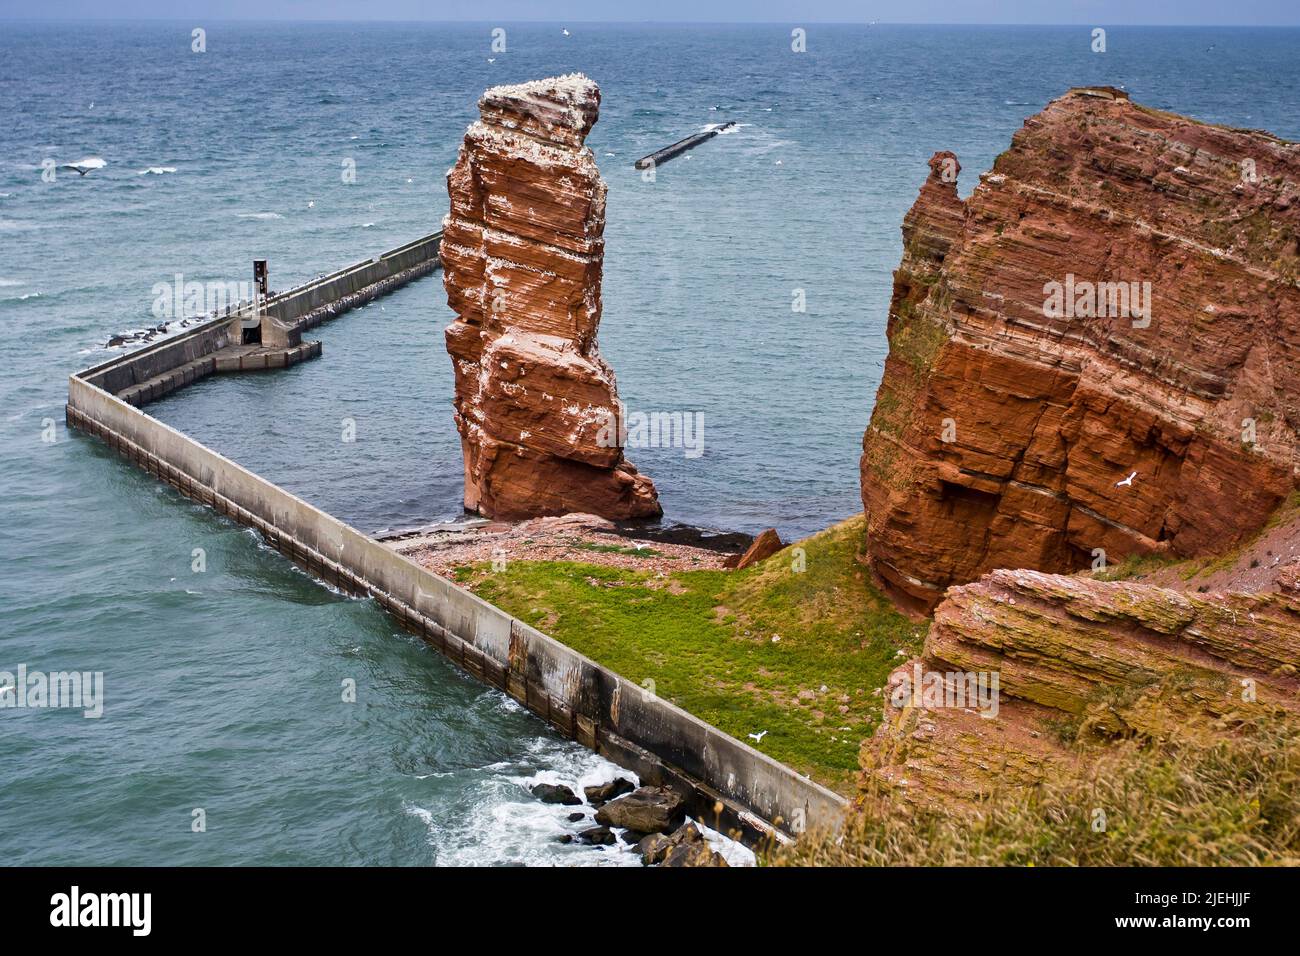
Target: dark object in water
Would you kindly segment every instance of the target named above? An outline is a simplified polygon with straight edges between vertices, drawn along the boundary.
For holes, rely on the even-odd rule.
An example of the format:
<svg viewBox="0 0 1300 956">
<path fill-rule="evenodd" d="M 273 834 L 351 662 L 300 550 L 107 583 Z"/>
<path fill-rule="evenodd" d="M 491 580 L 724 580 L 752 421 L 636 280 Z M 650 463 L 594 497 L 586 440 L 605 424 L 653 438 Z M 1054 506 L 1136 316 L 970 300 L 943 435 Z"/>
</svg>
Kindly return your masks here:
<svg viewBox="0 0 1300 956">
<path fill-rule="evenodd" d="M 669 544 L 680 544 L 728 554 L 745 551 L 753 543 L 754 537 L 742 532 L 728 532 L 695 527 L 683 524 L 659 525 L 630 522 L 616 522 L 612 532 L 624 537 Z"/>
<path fill-rule="evenodd" d="M 644 157 L 636 161 L 634 165 L 636 169 L 643 169 L 660 166 L 684 152 L 734 126 L 734 121 L 730 121 L 720 126 L 710 130 L 692 135 Z"/>
</svg>

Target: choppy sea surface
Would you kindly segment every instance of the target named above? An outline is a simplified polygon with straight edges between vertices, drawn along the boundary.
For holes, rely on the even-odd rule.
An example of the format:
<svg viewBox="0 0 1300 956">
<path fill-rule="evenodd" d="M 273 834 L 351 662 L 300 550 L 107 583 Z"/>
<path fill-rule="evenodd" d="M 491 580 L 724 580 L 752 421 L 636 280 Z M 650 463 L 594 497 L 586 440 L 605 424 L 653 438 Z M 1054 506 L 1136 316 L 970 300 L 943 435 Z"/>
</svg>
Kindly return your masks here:
<svg viewBox="0 0 1300 956">
<path fill-rule="evenodd" d="M 372 603 L 335 595 L 267 550 L 253 535 L 179 497 L 61 423 L 67 373 L 105 359 L 110 335 L 151 325 L 156 282 L 246 280 L 253 257 L 270 259 L 273 286 L 281 289 L 437 229 L 446 207 L 445 174 L 484 87 L 571 71 L 587 72 L 603 89 L 602 117 L 588 141 L 610 186 L 601 342 L 630 410 L 702 414 L 705 453 L 688 457 L 682 448 L 630 449 L 629 457 L 656 480 L 669 520 L 754 532 L 773 524 L 789 537 L 809 533 L 858 510 L 857 456 L 886 350 L 884 327 L 901 222 L 938 148 L 958 152 L 965 195 L 1026 117 L 1072 85 L 1115 84 L 1152 106 L 1300 140 L 1300 30 L 1113 28 L 1097 54 L 1088 28 L 809 26 L 806 53 L 791 51 L 791 26 L 206 24 L 206 53 L 192 53 L 192 23 L 0 24 L 0 450 L 0 671 L 103 671 L 103 717 L 66 709 L 0 708 L 0 857 L 10 864 L 559 864 L 636 862 L 627 852 L 559 845 L 569 809 L 539 805 L 525 790 L 534 779 L 595 782 L 614 768 L 554 734 L 503 695 L 474 682 L 393 625 Z M 438 274 L 320 328 L 324 358 L 283 372 L 208 380 L 150 408 L 153 413 L 366 531 L 458 514 L 461 459 L 450 411 L 451 371 L 441 333 L 450 316 Z M 738 126 L 642 180 L 632 161 L 687 134 L 731 120 Z M 43 162 L 105 161 L 85 178 L 64 168 L 43 182 Z M 492 51 L 492 26 L 506 28 L 506 51 Z M 355 421 L 356 443 L 340 441 L 343 419 Z M 343 702 L 344 681 L 356 681 L 356 703 Z"/>
</svg>

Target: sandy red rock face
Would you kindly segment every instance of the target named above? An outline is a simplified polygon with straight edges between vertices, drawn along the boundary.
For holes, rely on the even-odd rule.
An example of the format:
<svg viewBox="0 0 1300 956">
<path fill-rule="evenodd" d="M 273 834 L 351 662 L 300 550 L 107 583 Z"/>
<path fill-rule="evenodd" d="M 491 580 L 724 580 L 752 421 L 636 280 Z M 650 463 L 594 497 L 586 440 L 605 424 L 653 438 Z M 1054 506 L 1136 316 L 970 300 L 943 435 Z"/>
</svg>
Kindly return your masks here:
<svg viewBox="0 0 1300 956">
<path fill-rule="evenodd" d="M 897 599 L 916 610 L 931 610 L 948 586 L 1006 566 L 1065 573 L 1090 568 L 1100 548 L 1112 564 L 1131 553 L 1202 554 L 1221 550 L 1254 532 L 1296 483 L 1300 438 L 1300 148 L 1259 132 L 1215 127 L 1138 106 L 1116 91 L 1076 89 L 1028 120 L 967 201 L 957 197 L 955 156 L 940 152 L 903 228 L 904 254 L 895 282 L 888 327 L 890 351 L 861 459 L 862 494 L 868 520 L 866 555 L 874 572 Z M 1150 282 L 1150 323 L 1139 314 L 1057 318 L 1046 316 L 1047 284 L 1071 277 L 1081 282 Z M 1136 470 L 1131 487 L 1116 485 Z"/>
<path fill-rule="evenodd" d="M 487 90 L 479 102 L 481 119 L 469 127 L 454 167 L 447 173 L 450 204 L 441 249 L 448 303 L 459 316 L 445 331 L 455 370 L 455 417 L 465 456 L 465 508 L 493 517 L 515 519 L 580 511 L 620 520 L 661 514 L 653 482 L 625 460 L 616 440 L 619 409 L 615 376 L 597 351 L 606 189 L 590 150 L 582 145 L 598 116 L 599 90 L 594 82 L 579 74 Z"/>
<path fill-rule="evenodd" d="M 1277 591 L 1194 593 L 1133 581 L 1108 581 L 1023 570 L 998 570 L 973 583 L 952 588 L 936 612 L 920 660 L 907 662 L 893 673 L 884 693 L 884 718 L 875 736 L 863 744 L 864 786 L 881 780 L 908 797 L 972 799 L 998 788 L 1033 786 L 1047 775 L 1066 771 L 1079 755 L 1060 739 L 1063 726 L 1074 726 L 1079 739 L 1093 742 L 1134 735 L 1160 740 L 1211 734 L 1220 719 L 1231 722 L 1259 714 L 1300 713 L 1296 664 L 1300 659 L 1300 598 L 1280 581 Z M 981 714 L 976 705 L 948 706 L 919 702 L 910 692 L 918 673 L 940 676 L 955 689 L 966 674 L 998 675 L 998 709 Z"/>
</svg>

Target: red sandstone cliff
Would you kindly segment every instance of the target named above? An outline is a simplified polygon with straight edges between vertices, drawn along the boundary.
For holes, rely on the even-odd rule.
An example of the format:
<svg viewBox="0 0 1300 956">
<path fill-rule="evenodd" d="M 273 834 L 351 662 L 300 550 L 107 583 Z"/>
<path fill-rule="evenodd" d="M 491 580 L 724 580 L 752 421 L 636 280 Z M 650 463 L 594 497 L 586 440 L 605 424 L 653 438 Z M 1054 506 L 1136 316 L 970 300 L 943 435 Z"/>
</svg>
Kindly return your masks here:
<svg viewBox="0 0 1300 956">
<path fill-rule="evenodd" d="M 441 250 L 448 301 L 459 317 L 445 331 L 455 370 L 455 419 L 464 447 L 466 508 L 495 518 L 513 519 L 582 511 L 617 520 L 661 514 L 653 482 L 625 460 L 617 441 L 619 408 L 615 376 L 597 350 L 606 188 L 585 138 L 597 120 L 600 97 L 596 83 L 577 74 L 487 90 L 479 102 L 481 119 L 470 126 L 448 179 L 450 203 Z"/>
<path fill-rule="evenodd" d="M 1116 90 L 1073 90 L 1027 121 L 967 200 L 957 197 L 955 156 L 941 152 L 903 227 L 904 257 L 897 271 L 888 327 L 890 351 L 861 458 L 862 495 L 867 518 L 866 557 L 875 575 L 901 603 L 919 612 L 933 608 L 946 589 L 1001 567 L 1071 573 L 1092 566 L 1100 548 L 1110 564 L 1132 553 L 1202 554 L 1226 548 L 1257 530 L 1295 483 L 1300 450 L 1300 148 L 1263 133 L 1212 126 L 1139 106 Z M 1102 307 L 1089 309 L 1088 288 L 1070 283 L 1139 283 L 1124 315 L 1118 287 L 1101 289 Z M 1053 281 L 1072 291 L 1073 312 L 1052 309 Z"/>
<path fill-rule="evenodd" d="M 1048 776 L 1067 773 L 1090 752 L 1077 746 L 1131 736 L 1162 741 L 1213 736 L 1258 716 L 1300 715 L 1300 596 L 1295 573 L 1300 564 L 1300 515 L 1295 517 L 1227 562 L 1185 562 L 1148 575 L 1149 580 L 1099 580 L 1090 575 L 1055 575 L 1023 570 L 999 570 L 967 585 L 952 588 L 936 611 L 921 657 L 896 669 L 884 691 L 884 719 L 875 736 L 863 744 L 864 789 L 880 783 L 906 798 L 968 802 L 996 789 L 1031 787 Z M 957 686 L 956 674 L 997 674 L 997 712 L 964 702 L 917 699 L 909 693 L 918 671 Z M 1203 592 L 1195 582 L 1225 576 L 1231 590 Z M 1267 554 L 1279 559 L 1263 581 L 1252 581 Z M 1179 587 L 1149 582 L 1173 579 Z M 1234 590 L 1259 583 L 1259 591 Z"/>
</svg>

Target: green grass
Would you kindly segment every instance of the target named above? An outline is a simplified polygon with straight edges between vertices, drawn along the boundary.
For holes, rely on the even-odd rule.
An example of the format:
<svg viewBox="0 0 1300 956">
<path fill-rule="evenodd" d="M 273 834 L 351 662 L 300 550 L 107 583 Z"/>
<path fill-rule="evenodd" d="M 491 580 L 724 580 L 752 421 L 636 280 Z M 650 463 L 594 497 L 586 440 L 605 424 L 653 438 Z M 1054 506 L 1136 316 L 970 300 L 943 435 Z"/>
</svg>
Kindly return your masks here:
<svg viewBox="0 0 1300 956">
<path fill-rule="evenodd" d="M 616 569 L 578 562 L 511 562 L 504 572 L 492 573 L 487 563 L 458 568 L 455 576 L 484 598 L 640 685 L 652 680 L 654 692 L 739 739 L 750 743 L 747 734 L 766 730 L 758 749 L 840 792 L 852 793 L 860 742 L 873 732 L 881 714 L 881 698 L 874 694 L 899 661 L 898 649 L 910 655 L 919 650 L 926 628 L 903 617 L 870 584 L 855 558 L 864 528 L 859 515 L 797 544 L 806 552 L 806 571 L 795 572 L 793 546 L 745 571 L 684 570 L 660 577 L 649 571 Z"/>
<path fill-rule="evenodd" d="M 1131 740 L 1085 755 L 1079 773 L 1053 776 L 1031 792 L 1007 788 L 972 808 L 929 803 L 916 805 L 879 791 L 865 793 L 840 834 L 808 834 L 789 849 L 771 849 L 764 862 L 774 865 L 1043 866 L 1227 866 L 1300 865 L 1300 735 L 1289 721 L 1258 720 L 1217 739 L 1159 743 Z"/>
<path fill-rule="evenodd" d="M 1098 580 L 1107 581 L 1125 581 L 1144 576 L 1169 567 L 1183 563 L 1183 559 L 1176 556 L 1160 554 L 1141 555 L 1136 553 L 1128 555 L 1121 563 L 1108 566 L 1105 570 L 1094 572 L 1093 577 Z"/>
</svg>

